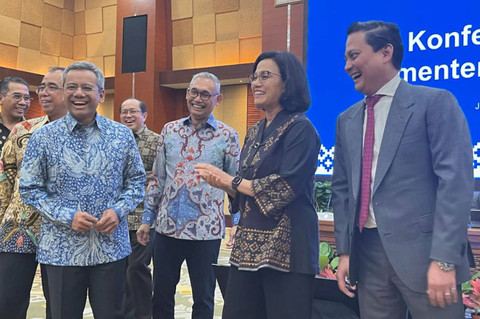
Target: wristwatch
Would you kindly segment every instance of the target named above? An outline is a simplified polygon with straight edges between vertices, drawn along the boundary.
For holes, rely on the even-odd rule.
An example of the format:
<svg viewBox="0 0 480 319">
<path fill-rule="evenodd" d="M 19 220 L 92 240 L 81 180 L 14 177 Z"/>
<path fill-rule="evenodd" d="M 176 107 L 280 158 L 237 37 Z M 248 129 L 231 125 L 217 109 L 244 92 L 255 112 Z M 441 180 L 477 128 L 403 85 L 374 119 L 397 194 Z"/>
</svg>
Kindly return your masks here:
<svg viewBox="0 0 480 319">
<path fill-rule="evenodd" d="M 243 179 L 243 178 L 237 175 L 233 178 L 232 183 L 231 185 L 234 190 L 237 191 L 237 189 Z"/>
<path fill-rule="evenodd" d="M 439 267 L 442 271 L 448 271 L 446 272 L 453 270 L 455 268 L 455 264 L 453 264 L 445 262 L 438 261 L 434 260 L 434 261 Z"/>
</svg>

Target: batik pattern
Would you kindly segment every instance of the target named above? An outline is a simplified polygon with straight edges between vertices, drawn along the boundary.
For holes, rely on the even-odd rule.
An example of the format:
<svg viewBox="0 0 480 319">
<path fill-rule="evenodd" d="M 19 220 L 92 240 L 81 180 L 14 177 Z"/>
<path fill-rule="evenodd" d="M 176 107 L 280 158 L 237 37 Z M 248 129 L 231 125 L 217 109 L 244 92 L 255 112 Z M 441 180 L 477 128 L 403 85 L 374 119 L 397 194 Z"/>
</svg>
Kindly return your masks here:
<svg viewBox="0 0 480 319">
<path fill-rule="evenodd" d="M 252 183 L 253 197 L 238 192 L 232 205 L 240 210 L 241 217 L 232 252 L 230 262 L 241 269 L 253 271 L 266 267 L 282 271 L 314 274 L 318 268 L 318 247 L 319 243 L 317 217 L 313 204 L 313 196 L 314 174 L 317 163 L 316 158 L 321 144 L 316 131 L 303 113 L 289 113 L 281 110 L 267 127 L 264 119 L 250 128 L 245 141 L 240 158 L 240 175 Z"/>
<path fill-rule="evenodd" d="M 81 125 L 70 113 L 66 116 L 35 131 L 27 146 L 24 157 L 19 189 L 23 201 L 39 210 L 42 216 L 41 231 L 37 255 L 38 262 L 46 264 L 65 266 L 91 266 L 116 261 L 128 256 L 131 251 L 126 216 L 143 200 L 144 194 L 145 173 L 133 134 L 127 127 L 98 115 L 92 123 L 87 126 Z M 106 209 L 113 209 L 118 215 L 120 223 L 112 234 L 103 234 L 92 228 L 85 232 L 76 232 L 70 227 L 76 211 L 84 211 L 100 219 Z"/>
<path fill-rule="evenodd" d="M 3 148 L 0 166 L 0 252 L 23 253 L 35 253 L 39 236 L 41 219 L 38 212 L 31 206 L 23 203 L 20 197 L 19 188 L 20 168 L 28 141 L 35 130 L 49 123 L 47 115 L 19 123 L 12 130 Z"/>
<path fill-rule="evenodd" d="M 225 231 L 224 202 L 225 194 L 222 190 L 212 187 L 198 176 L 194 169 L 195 163 L 209 163 L 232 175 L 236 174 L 238 167 L 239 146 L 238 135 L 234 130 L 223 123 L 214 119 L 212 114 L 207 122 L 196 128 L 188 117 L 166 124 L 162 130 L 153 170 L 153 179 L 150 183 L 147 190 L 147 202 L 143 222 L 152 224 L 156 217 L 156 228 L 157 232 L 174 238 L 190 240 L 212 240 L 224 237 Z"/>
<path fill-rule="evenodd" d="M 134 134 L 144 167 L 146 174 L 145 193 L 149 182 L 152 178 L 152 170 L 157 148 L 160 135 L 150 130 L 146 126 L 139 132 Z M 141 224 L 144 210 L 144 201 L 142 201 L 136 208 L 133 212 L 129 214 L 127 219 L 128 223 L 129 230 L 137 230 Z"/>
</svg>

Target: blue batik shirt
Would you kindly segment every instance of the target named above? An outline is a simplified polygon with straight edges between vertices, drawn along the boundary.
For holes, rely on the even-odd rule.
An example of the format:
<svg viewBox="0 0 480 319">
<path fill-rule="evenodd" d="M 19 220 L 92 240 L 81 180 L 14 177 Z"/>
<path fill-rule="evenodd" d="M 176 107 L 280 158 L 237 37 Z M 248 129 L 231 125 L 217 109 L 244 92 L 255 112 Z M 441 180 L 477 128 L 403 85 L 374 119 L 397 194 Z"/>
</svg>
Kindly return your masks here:
<svg viewBox="0 0 480 319">
<path fill-rule="evenodd" d="M 144 199 L 145 170 L 132 131 L 123 125 L 98 115 L 91 124 L 84 126 L 70 114 L 35 131 L 30 139 L 25 152 L 20 177 L 19 189 L 23 201 L 35 207 L 42 216 L 41 230 L 37 256 L 38 261 L 44 264 L 64 266 L 90 266 L 117 261 L 129 255 L 131 251 L 126 216 Z M 112 209 L 118 214 L 120 222 L 116 230 L 111 234 L 103 234 L 92 228 L 85 232 L 74 231 L 71 227 L 74 215 L 78 211 L 84 211 L 100 219 L 105 209 Z"/>
<path fill-rule="evenodd" d="M 151 225 L 156 220 L 156 231 L 161 234 L 178 239 L 193 240 L 214 240 L 224 237 L 225 231 L 224 201 L 225 195 L 224 191 L 211 186 L 198 176 L 194 169 L 195 163 L 209 163 L 223 170 L 231 175 L 235 175 L 238 169 L 239 157 L 239 142 L 237 132 L 210 115 L 208 121 L 195 127 L 189 117 L 167 123 L 162 130 L 152 171 L 152 178 L 147 188 L 147 196 L 142 223 Z M 234 225 L 238 224 L 239 213 L 234 212 L 231 219 Z"/>
</svg>

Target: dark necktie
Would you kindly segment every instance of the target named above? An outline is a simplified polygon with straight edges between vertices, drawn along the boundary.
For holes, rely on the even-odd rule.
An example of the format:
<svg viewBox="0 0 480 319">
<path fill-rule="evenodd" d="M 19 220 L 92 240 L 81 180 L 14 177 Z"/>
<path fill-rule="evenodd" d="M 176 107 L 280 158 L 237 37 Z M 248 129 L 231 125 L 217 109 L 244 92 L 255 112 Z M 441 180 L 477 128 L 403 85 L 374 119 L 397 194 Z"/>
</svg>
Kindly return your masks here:
<svg viewBox="0 0 480 319">
<path fill-rule="evenodd" d="M 367 121 L 363 147 L 362 168 L 361 195 L 360 202 L 359 227 L 360 232 L 362 231 L 363 227 L 369 216 L 369 207 L 371 191 L 371 180 L 372 166 L 374 142 L 374 129 L 375 127 L 374 110 L 375 105 L 383 95 L 366 96 L 366 101 Z"/>
</svg>

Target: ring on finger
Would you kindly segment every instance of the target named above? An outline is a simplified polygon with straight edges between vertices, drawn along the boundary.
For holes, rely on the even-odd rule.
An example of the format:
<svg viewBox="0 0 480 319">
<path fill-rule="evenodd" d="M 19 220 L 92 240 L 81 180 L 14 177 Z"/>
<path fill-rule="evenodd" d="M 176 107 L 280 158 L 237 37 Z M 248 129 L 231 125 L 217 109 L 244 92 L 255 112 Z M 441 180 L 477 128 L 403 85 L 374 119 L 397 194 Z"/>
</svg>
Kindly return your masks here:
<svg viewBox="0 0 480 319">
<path fill-rule="evenodd" d="M 449 296 L 452 294 L 449 292 L 445 292 L 444 294 L 445 296 Z"/>
</svg>

